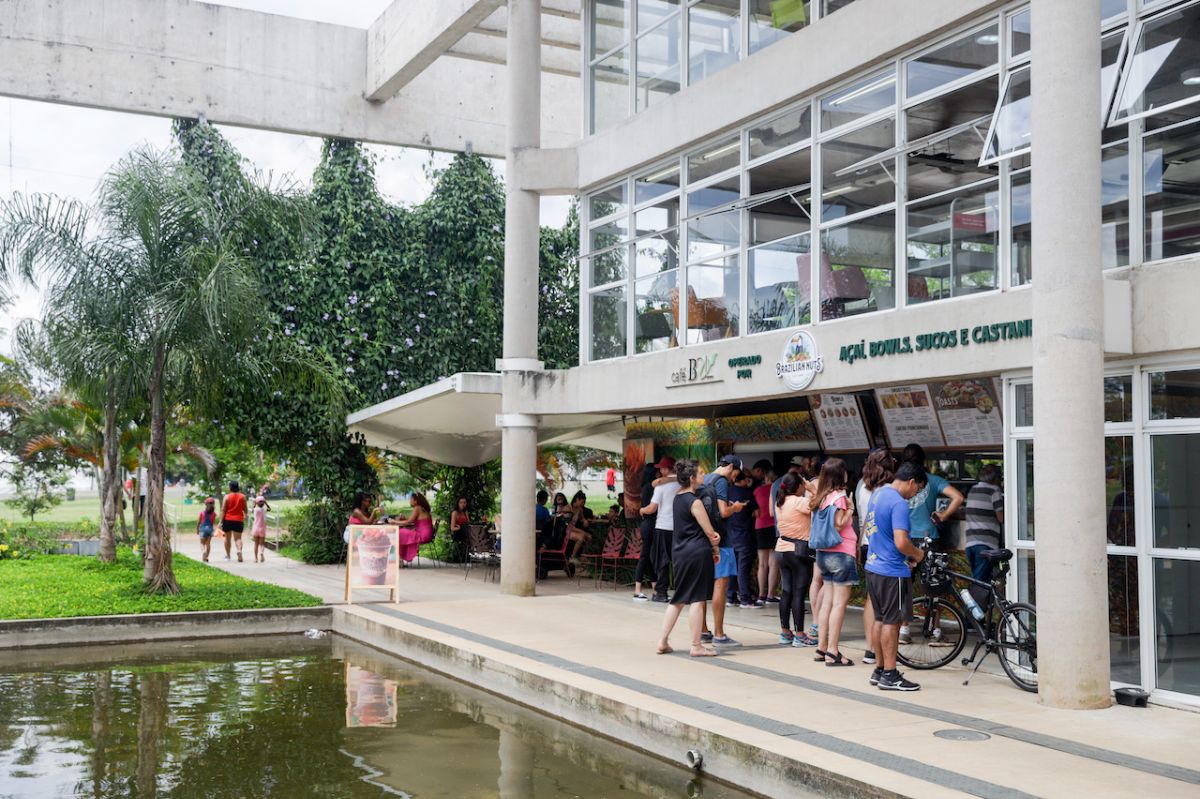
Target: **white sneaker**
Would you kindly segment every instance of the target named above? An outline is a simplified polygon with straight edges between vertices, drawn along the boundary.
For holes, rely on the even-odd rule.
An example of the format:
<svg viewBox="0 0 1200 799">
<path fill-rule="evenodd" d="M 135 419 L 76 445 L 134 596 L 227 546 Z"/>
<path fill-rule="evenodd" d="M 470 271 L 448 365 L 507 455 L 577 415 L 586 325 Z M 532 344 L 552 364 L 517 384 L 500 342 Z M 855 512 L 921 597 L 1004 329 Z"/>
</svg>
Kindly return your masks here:
<svg viewBox="0 0 1200 799">
<path fill-rule="evenodd" d="M 899 643 L 904 644 L 911 644 L 911 637 L 909 627 L 906 625 L 901 625 L 899 633 Z"/>
<path fill-rule="evenodd" d="M 633 595 L 633 601 L 638 602 L 645 602 L 649 601 L 649 597 L 642 593 L 637 593 Z"/>
</svg>

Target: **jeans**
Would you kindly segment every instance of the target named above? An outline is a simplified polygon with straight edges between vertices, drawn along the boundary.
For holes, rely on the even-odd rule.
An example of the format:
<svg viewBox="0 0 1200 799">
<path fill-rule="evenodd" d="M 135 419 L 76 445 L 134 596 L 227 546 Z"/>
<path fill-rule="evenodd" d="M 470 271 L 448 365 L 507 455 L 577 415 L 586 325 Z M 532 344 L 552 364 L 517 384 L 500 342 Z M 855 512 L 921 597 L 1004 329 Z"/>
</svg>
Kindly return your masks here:
<svg viewBox="0 0 1200 799">
<path fill-rule="evenodd" d="M 993 549 L 990 545 L 975 544 L 966 547 L 966 556 L 974 578 L 984 582 L 991 582 L 994 563 L 985 559 L 981 556 L 983 552 Z"/>
<path fill-rule="evenodd" d="M 813 561 L 808 558 L 803 558 L 792 552 L 776 552 L 775 556 L 779 562 L 781 578 L 782 597 L 779 606 L 781 629 L 793 629 L 789 624 L 789 615 L 796 631 L 804 632 L 805 603 L 812 579 Z"/>
<path fill-rule="evenodd" d="M 756 564 L 756 540 L 752 529 L 741 532 L 731 532 L 730 536 L 737 564 L 737 594 L 740 604 L 748 604 L 753 602 L 752 580 Z"/>
<path fill-rule="evenodd" d="M 654 555 L 655 533 L 652 521 L 642 524 L 640 530 L 642 541 L 642 546 L 638 561 L 636 565 L 634 578 L 636 582 L 642 582 L 648 577 L 652 579 L 656 576 L 656 570 L 654 564 Z"/>
<path fill-rule="evenodd" d="M 661 598 L 667 596 L 670 583 L 670 573 L 672 557 L 673 531 L 656 528 L 654 533 L 655 545 L 655 554 L 654 565 L 657 576 L 655 583 L 655 594 Z"/>
</svg>

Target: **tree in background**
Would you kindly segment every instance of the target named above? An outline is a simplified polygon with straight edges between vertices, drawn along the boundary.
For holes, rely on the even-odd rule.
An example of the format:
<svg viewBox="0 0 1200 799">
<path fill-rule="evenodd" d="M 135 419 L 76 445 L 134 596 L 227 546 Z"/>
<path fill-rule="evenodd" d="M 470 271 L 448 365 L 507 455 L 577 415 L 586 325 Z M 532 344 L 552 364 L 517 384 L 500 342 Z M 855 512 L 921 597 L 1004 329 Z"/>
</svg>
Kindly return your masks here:
<svg viewBox="0 0 1200 799">
<path fill-rule="evenodd" d="M 11 471 L 6 475 L 13 488 L 14 496 L 5 500 L 5 504 L 28 516 L 30 521 L 34 521 L 37 514 L 57 506 L 64 500 L 63 488 L 68 478 L 67 471 L 61 464 L 53 461 L 42 460 L 37 462 L 18 461 Z"/>
</svg>

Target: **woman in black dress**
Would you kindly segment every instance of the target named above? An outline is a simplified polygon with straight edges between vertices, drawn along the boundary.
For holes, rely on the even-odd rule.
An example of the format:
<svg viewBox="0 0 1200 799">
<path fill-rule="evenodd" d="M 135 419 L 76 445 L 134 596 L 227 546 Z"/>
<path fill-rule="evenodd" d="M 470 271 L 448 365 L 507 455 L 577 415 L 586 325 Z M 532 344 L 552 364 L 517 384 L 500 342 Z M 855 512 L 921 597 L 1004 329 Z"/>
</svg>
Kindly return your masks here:
<svg viewBox="0 0 1200 799">
<path fill-rule="evenodd" d="M 668 639 L 685 605 L 689 605 L 689 625 L 692 636 L 690 655 L 694 657 L 711 657 L 717 654 L 713 649 L 701 645 L 701 636 L 705 613 L 705 602 L 712 600 L 716 565 L 720 557 L 718 546 L 720 538 L 713 528 L 703 504 L 694 491 L 703 484 L 704 470 L 693 460 L 682 460 L 676 463 L 676 476 L 682 487 L 674 499 L 673 509 L 674 529 L 672 556 L 675 592 L 666 611 L 662 634 L 657 649 L 658 655 L 672 652 Z"/>
</svg>

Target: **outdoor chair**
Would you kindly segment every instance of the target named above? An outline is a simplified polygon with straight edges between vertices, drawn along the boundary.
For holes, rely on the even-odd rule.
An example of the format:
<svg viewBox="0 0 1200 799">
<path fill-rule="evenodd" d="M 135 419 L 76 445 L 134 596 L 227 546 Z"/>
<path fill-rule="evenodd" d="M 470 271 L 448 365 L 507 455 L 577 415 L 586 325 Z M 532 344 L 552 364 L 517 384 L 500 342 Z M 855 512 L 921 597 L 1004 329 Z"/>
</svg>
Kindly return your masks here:
<svg viewBox="0 0 1200 799">
<path fill-rule="evenodd" d="M 441 528 L 441 521 L 435 520 L 433 526 L 433 534 L 430 540 L 418 546 L 416 561 L 416 566 L 420 568 L 421 558 L 420 551 L 421 547 L 433 544 L 438 541 L 439 536 L 438 535 Z M 435 558 L 426 558 L 434 564 L 439 564 L 440 562 Z"/>
<path fill-rule="evenodd" d="M 550 570 L 561 570 L 571 577 L 571 567 L 568 560 L 567 552 L 571 544 L 567 534 L 567 521 L 560 517 L 555 519 L 548 542 L 538 549 L 537 558 L 537 579 L 544 579 Z"/>
<path fill-rule="evenodd" d="M 643 544 L 640 529 L 635 527 L 622 554 L 616 558 L 613 564 L 614 590 L 618 584 L 618 578 L 621 569 L 636 569 L 637 563 L 640 558 Z"/>
<path fill-rule="evenodd" d="M 594 581 L 594 587 L 598 588 L 599 584 L 603 578 L 603 574 L 607 566 L 613 566 L 614 576 L 617 561 L 625 544 L 625 535 L 622 527 L 615 525 L 610 529 L 600 552 L 585 555 L 591 565 L 591 570 Z M 581 583 L 581 572 L 577 572 L 577 584 Z"/>
<path fill-rule="evenodd" d="M 464 580 L 468 578 L 471 568 L 478 565 L 485 567 L 484 578 L 486 581 L 493 572 L 498 571 L 499 563 L 499 558 L 494 548 L 494 539 L 488 536 L 486 524 L 470 524 L 466 526 L 467 532 L 467 547 L 466 560 L 464 568 Z"/>
</svg>

